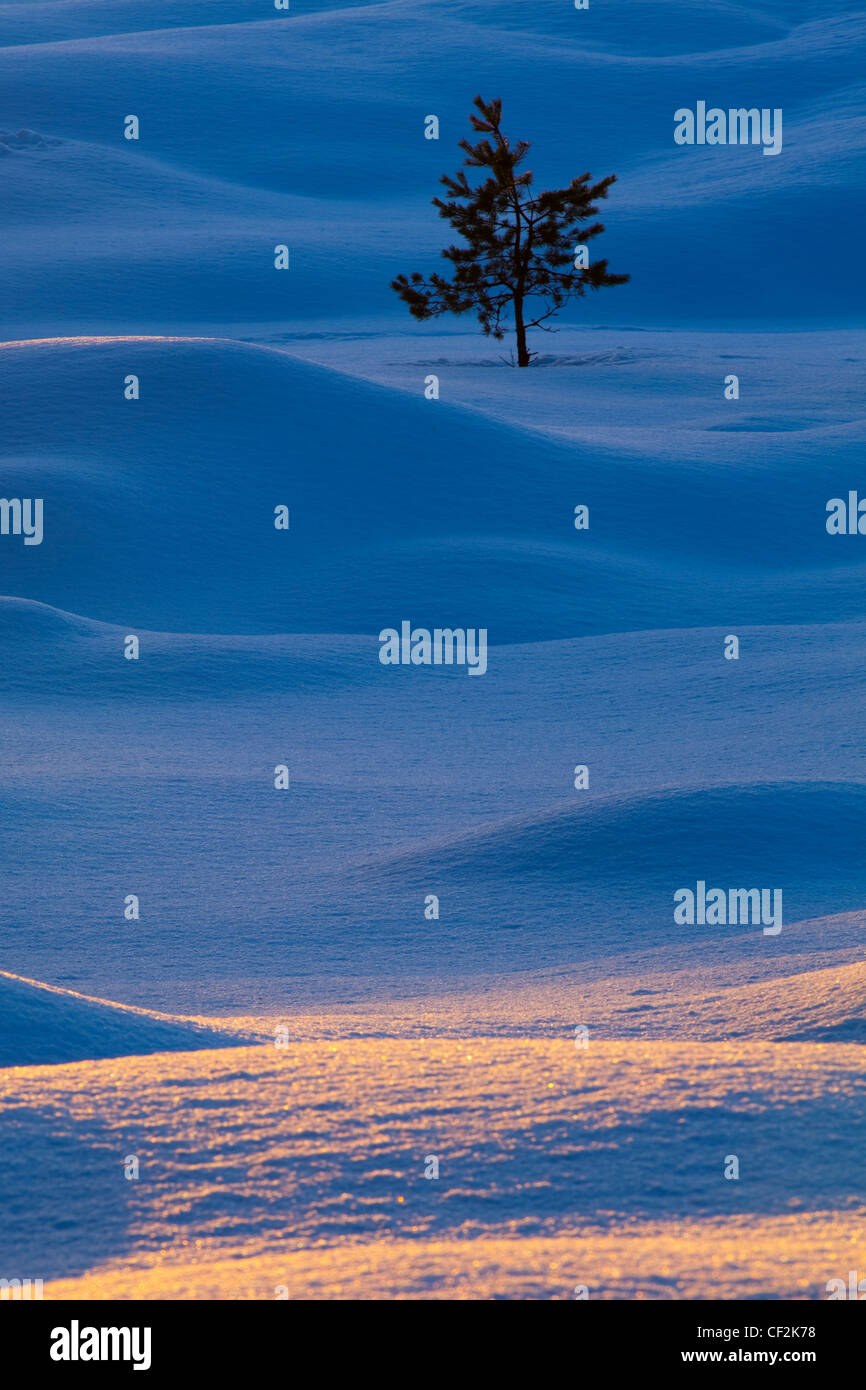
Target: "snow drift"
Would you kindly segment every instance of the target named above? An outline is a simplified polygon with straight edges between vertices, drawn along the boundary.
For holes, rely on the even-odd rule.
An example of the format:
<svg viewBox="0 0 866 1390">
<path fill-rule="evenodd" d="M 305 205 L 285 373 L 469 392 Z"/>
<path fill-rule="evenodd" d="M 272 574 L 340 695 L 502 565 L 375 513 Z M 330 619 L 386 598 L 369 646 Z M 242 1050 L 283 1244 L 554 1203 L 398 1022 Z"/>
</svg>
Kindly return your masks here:
<svg viewBox="0 0 866 1390">
<path fill-rule="evenodd" d="M 215 1048 L 237 1045 L 237 1040 L 195 1024 L 172 1020 L 155 1013 L 99 1000 L 0 971 L 0 1067 L 43 1065 L 162 1052 Z"/>
<path fill-rule="evenodd" d="M 837 618 L 862 616 L 864 562 L 825 530 L 826 500 L 854 472 L 861 445 L 856 432 L 834 441 L 832 482 L 825 450 L 818 456 L 807 434 L 788 436 L 785 448 L 756 451 L 748 435 L 727 435 L 723 455 L 698 467 L 687 461 L 648 459 L 598 446 L 575 448 L 440 401 L 399 393 L 299 361 L 282 352 L 218 340 L 133 339 L 11 343 L 0 349 L 0 403 L 5 423 L 2 461 L 6 497 L 43 497 L 45 537 L 39 546 L 4 540 L 2 589 L 98 620 L 161 631 L 377 633 L 406 619 L 419 626 L 487 627 L 491 644 L 643 628 L 801 621 L 826 615 L 828 595 Z M 590 507 L 590 530 L 574 530 L 576 504 Z M 140 399 L 125 399 L 124 384 L 130 373 L 139 379 Z M 290 530 L 275 530 L 275 508 L 289 508 Z"/>
</svg>

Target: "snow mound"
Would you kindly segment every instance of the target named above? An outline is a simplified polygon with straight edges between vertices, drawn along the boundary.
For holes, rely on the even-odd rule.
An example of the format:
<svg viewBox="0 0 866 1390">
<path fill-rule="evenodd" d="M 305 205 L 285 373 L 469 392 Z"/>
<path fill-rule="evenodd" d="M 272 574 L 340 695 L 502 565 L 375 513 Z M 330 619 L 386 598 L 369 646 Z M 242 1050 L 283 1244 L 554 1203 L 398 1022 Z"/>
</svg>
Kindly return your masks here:
<svg viewBox="0 0 866 1390">
<path fill-rule="evenodd" d="M 609 0 L 582 14 L 565 1 L 396 0 L 383 4 L 294 4 L 284 15 L 258 0 L 102 3 L 0 5 L 0 77 L 7 125 L 36 127 L 64 139 L 66 153 L 34 182 L 26 160 L 4 160 L 4 275 L 0 289 L 0 323 L 57 325 L 59 304 L 67 323 L 134 326 L 318 319 L 329 307 L 406 324 L 406 315 L 388 285 L 396 273 L 434 264 L 442 243 L 441 225 L 430 205 L 440 175 L 455 166 L 472 98 L 479 89 L 503 99 L 510 134 L 529 139 L 538 183 L 556 187 L 583 170 L 619 176 L 605 215 L 611 266 L 633 272 L 632 284 L 610 296 L 604 314 L 621 323 L 720 321 L 852 322 L 849 265 L 856 262 L 866 124 L 862 115 L 862 19 L 847 0 L 829 0 L 792 21 L 790 6 L 733 4 L 728 0 Z M 700 95 L 727 108 L 744 104 L 785 110 L 783 156 L 766 160 L 751 147 L 675 147 L 673 113 Z M 816 191 L 835 249 L 818 276 L 802 276 L 802 227 L 813 219 Z M 118 93 L 134 94 L 142 138 L 125 141 Z M 424 142 L 422 108 L 433 104 L 440 121 L 440 142 Z M 274 275 L 273 247 L 283 242 L 293 250 L 290 275 Z M 144 190 L 161 169 L 167 183 L 161 203 Z M 429 96 L 418 74 L 436 76 Z"/>
<path fill-rule="evenodd" d="M 4 691 L 65 698 L 74 695 L 102 700 L 111 697 L 178 699 L 264 696 L 288 691 L 333 691 L 340 687 L 376 684 L 379 679 L 378 644 L 371 637 L 293 634 L 256 637 L 136 631 L 140 644 L 134 682 L 130 677 L 131 668 L 123 656 L 128 628 L 87 619 L 31 600 L 0 596 L 0 636 L 5 661 Z"/>
<path fill-rule="evenodd" d="M 0 1067 L 42 1065 L 146 1054 L 237 1046 L 237 1040 L 191 1023 L 172 1020 L 149 1011 L 118 1005 L 0 971 Z"/>
<path fill-rule="evenodd" d="M 484 1238 L 509 1241 L 486 1272 L 496 1285 L 497 1270 L 523 1264 L 527 1239 L 571 1242 L 539 1271 L 544 1282 L 518 1296 L 569 1297 L 590 1262 L 593 1290 L 631 1298 L 643 1277 L 665 1276 L 685 1297 L 811 1297 L 863 1242 L 864 1049 L 750 1042 L 594 1041 L 583 1051 L 561 1038 L 383 1039 L 293 1042 L 289 1052 L 270 1047 L 98 1065 L 71 1074 L 55 1068 L 0 1092 L 0 1111 L 8 1141 L 0 1200 L 5 1238 L 24 1268 L 44 1271 L 53 1297 L 81 1297 L 82 1289 L 52 1282 L 86 1273 L 87 1296 L 190 1296 L 202 1283 L 182 1284 L 189 1262 L 234 1256 L 212 1296 L 272 1299 L 275 1284 L 287 1281 L 295 1297 L 321 1296 L 319 1255 L 329 1248 L 350 1297 L 401 1295 L 408 1281 L 392 1267 L 390 1287 L 351 1262 L 352 1249 L 378 1265 L 383 1249 L 440 1252 L 458 1240 L 479 1259 Z M 139 1156 L 142 1182 L 105 1181 L 127 1152 Z M 727 1154 L 738 1154 L 744 1181 L 727 1183 L 719 1175 Z M 242 1258 L 269 1260 L 267 1278 L 249 1279 Z M 762 1231 L 772 1217 L 788 1236 L 767 1249 Z M 441 1177 L 425 1182 L 423 1155 L 437 1153 Z M 643 1258 L 636 1268 L 628 1241 L 643 1234 Z M 740 1241 L 718 1242 L 734 1222 Z"/>
<path fill-rule="evenodd" d="M 7 47 L 18 45 L 44 45 L 94 37 L 121 36 L 135 33 L 198 26 L 202 23 L 228 25 L 263 19 L 262 0 L 219 0 L 219 6 L 202 4 L 200 0 L 76 0 L 72 3 L 47 4 L 42 0 L 24 0 L 20 3 L 0 5 L 0 45 Z"/>
<path fill-rule="evenodd" d="M 853 783 L 779 782 L 600 796 L 576 806 L 557 807 L 547 813 L 509 818 L 429 846 L 383 857 L 380 864 L 389 873 L 423 863 L 427 870 L 472 878 L 534 874 L 571 881 L 588 878 L 634 876 L 664 879 L 694 869 L 700 878 L 712 871 L 738 874 L 799 872 L 797 866 L 846 865 L 856 878 L 856 846 L 862 843 L 862 827 L 866 809 L 866 787 Z"/>
<path fill-rule="evenodd" d="M 62 143 L 58 138 L 50 136 L 46 137 L 30 130 L 23 129 L 15 133 L 0 129 L 0 153 L 5 154 L 15 151 L 28 151 L 45 149 Z"/>
</svg>

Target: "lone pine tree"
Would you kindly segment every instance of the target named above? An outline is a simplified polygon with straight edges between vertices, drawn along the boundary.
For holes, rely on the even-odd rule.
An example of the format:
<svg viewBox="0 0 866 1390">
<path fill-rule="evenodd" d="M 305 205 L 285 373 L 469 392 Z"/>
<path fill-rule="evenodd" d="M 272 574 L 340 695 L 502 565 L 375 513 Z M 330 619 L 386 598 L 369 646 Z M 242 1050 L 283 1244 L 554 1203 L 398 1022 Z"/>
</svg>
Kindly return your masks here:
<svg viewBox="0 0 866 1390">
<path fill-rule="evenodd" d="M 473 103 L 481 115 L 469 115 L 474 130 L 487 136 L 474 145 L 465 139 L 459 142 L 467 157 L 457 176 L 440 178 L 449 196 L 431 201 L 468 244 L 450 246 L 440 253 L 454 266 L 452 280 L 434 272 L 427 281 L 420 273 L 399 276 L 390 283 L 418 321 L 449 313 L 458 315 L 475 310 L 484 334 L 502 340 L 509 309 L 513 316 L 518 366 L 527 367 L 535 354 L 528 351 L 526 333 L 558 313 L 574 295 L 628 282 L 630 276 L 609 274 L 605 258 L 590 264 L 585 244 L 604 231 L 602 223 L 589 221 L 599 212 L 594 201 L 606 197 L 615 174 L 591 186 L 589 172 L 573 179 L 567 188 L 532 194 L 533 172 L 520 170 L 531 143 L 519 140 L 513 147 L 501 132 L 501 99 L 485 103 L 479 95 Z M 484 182 L 473 189 L 464 170 L 468 167 L 490 170 Z"/>
</svg>

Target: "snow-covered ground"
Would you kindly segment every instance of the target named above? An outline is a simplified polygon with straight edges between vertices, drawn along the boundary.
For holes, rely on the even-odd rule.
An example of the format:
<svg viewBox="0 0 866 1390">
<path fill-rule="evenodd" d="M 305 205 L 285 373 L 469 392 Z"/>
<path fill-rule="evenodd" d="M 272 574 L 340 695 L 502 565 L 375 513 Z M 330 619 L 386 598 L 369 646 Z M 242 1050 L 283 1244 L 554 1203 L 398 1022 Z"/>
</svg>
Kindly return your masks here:
<svg viewBox="0 0 866 1390">
<path fill-rule="evenodd" d="M 392 0 L 378 4 L 293 3 L 287 18 L 251 0 L 0 3 L 0 172 L 4 179 L 0 370 L 2 495 L 45 500 L 42 544 L 0 535 L 0 784 L 4 837 L 0 998 L 0 1277 L 44 1277 L 47 1297 L 574 1297 L 813 1297 L 863 1263 L 865 1026 L 864 539 L 826 533 L 827 499 L 865 491 L 862 339 L 852 282 L 862 138 L 862 18 L 854 4 L 606 1 L 581 14 L 558 0 Z M 387 286 L 395 272 L 434 266 L 443 229 L 429 205 L 478 89 L 500 95 L 543 180 L 616 170 L 604 250 L 633 283 L 581 306 L 520 373 L 466 323 L 413 325 Z M 702 96 L 785 109 L 784 154 L 674 147 L 671 113 Z M 380 663 L 378 633 L 402 625 L 486 629 L 487 671 Z M 782 928 L 674 920 L 675 892 L 697 887 L 782 891 Z M 273 270 L 273 245 L 291 246 L 291 271 Z M 440 142 L 423 141 L 424 115 L 440 115 Z M 140 115 L 141 141 L 122 139 L 127 113 Z"/>
<path fill-rule="evenodd" d="M 3 1079 L 4 1114 L 14 1140 L 4 1186 L 4 1229 L 23 1269 L 42 1268 L 54 1297 L 136 1296 L 274 1298 L 282 1284 L 291 1296 L 512 1295 L 571 1298 L 577 1282 L 590 1286 L 590 1297 L 822 1297 L 828 1279 L 857 1265 L 863 1213 L 849 1179 L 865 1135 L 862 1047 L 736 1042 L 685 1045 L 668 1042 L 599 1043 L 578 1051 L 568 1039 L 343 1039 L 241 1049 L 15 1071 Z M 730 1154 L 740 1157 L 739 1182 L 723 1175 Z M 138 1157 L 139 1178 L 124 1180 L 123 1159 Z M 28 1192 L 27 1211 L 9 1202 L 9 1189 Z M 35 1169 L 23 1156 L 45 1152 Z"/>
</svg>

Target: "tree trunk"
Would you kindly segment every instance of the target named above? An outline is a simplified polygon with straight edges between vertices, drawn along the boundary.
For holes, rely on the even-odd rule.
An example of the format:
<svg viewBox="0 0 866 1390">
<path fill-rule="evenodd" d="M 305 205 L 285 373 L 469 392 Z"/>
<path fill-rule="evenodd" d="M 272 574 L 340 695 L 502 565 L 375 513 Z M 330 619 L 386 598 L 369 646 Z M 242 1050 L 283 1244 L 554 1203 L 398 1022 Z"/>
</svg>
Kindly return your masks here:
<svg viewBox="0 0 866 1390">
<path fill-rule="evenodd" d="M 523 314 L 523 295 L 515 295 L 514 305 L 515 328 L 517 343 L 518 367 L 526 367 L 530 364 L 531 358 L 527 348 L 526 335 Z"/>
</svg>

